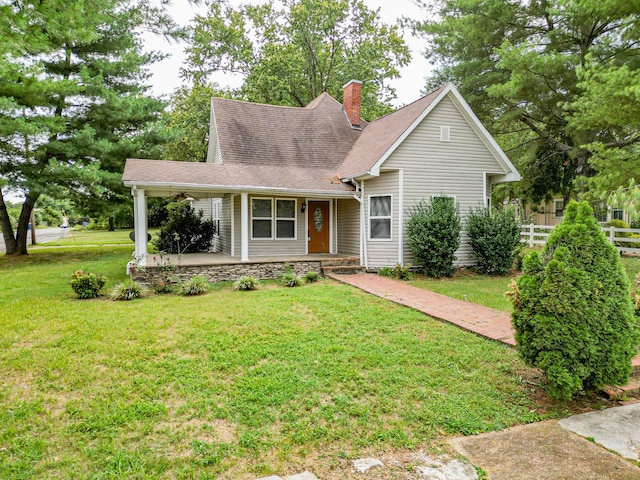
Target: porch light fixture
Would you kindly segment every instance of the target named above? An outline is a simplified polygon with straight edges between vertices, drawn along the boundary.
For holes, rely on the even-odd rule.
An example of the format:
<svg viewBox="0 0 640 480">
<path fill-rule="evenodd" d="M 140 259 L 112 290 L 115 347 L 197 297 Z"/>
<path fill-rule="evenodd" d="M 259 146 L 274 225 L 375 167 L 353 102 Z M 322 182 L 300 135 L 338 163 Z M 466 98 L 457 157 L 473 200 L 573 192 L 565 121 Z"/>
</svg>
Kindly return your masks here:
<svg viewBox="0 0 640 480">
<path fill-rule="evenodd" d="M 301 206 L 301 213 L 304 213 L 306 210 L 306 202 L 303 202 Z"/>
</svg>

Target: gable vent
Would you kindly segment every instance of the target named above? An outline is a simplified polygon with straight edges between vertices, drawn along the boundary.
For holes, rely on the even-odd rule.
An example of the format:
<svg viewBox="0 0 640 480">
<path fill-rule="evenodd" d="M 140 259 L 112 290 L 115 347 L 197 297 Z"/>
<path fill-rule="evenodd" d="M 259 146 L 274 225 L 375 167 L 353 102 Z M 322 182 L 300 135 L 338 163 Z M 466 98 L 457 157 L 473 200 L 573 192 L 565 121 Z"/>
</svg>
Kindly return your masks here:
<svg viewBox="0 0 640 480">
<path fill-rule="evenodd" d="M 441 126 L 440 129 L 440 141 L 443 142 L 450 142 L 450 127 L 448 126 Z"/>
</svg>

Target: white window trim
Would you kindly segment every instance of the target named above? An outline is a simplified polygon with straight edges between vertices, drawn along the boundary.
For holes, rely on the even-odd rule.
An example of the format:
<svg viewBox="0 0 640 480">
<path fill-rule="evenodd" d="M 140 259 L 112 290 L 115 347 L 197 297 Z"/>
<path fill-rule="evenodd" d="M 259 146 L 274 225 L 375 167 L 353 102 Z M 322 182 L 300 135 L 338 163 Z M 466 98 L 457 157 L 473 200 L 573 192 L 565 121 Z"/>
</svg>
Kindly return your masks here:
<svg viewBox="0 0 640 480">
<path fill-rule="evenodd" d="M 274 198 L 274 204 L 273 215 L 274 219 L 273 226 L 273 238 L 277 240 L 284 241 L 293 241 L 297 240 L 297 232 L 298 222 L 297 224 L 298 215 L 297 198 Z M 277 220 L 285 220 L 294 222 L 294 236 L 290 238 L 286 237 L 277 237 Z M 277 217 L 277 201 L 294 201 L 294 217 Z"/>
<path fill-rule="evenodd" d="M 393 194 L 376 194 L 374 195 L 368 195 L 368 220 L 367 222 L 368 238 L 369 241 L 378 242 L 389 242 L 393 241 Z M 390 223 L 390 238 L 371 238 L 371 219 L 389 219 Z M 371 216 L 371 198 L 377 198 L 380 197 L 390 197 L 390 215 L 386 216 Z"/>
<path fill-rule="evenodd" d="M 554 202 L 554 218 L 563 218 L 564 216 L 564 208 L 565 210 L 564 200 L 562 199 L 555 199 Z M 562 215 L 557 215 L 557 210 L 558 210 L 557 206 L 556 206 L 558 202 L 562 202 L 563 203 L 562 210 Z"/>
<path fill-rule="evenodd" d="M 267 197 L 251 197 L 250 208 L 251 213 L 250 217 L 251 231 L 251 240 L 256 241 L 270 240 L 287 241 L 296 241 L 297 239 L 298 220 L 297 199 L 293 198 Z M 271 203 L 271 217 L 253 217 L 253 200 L 269 200 Z M 271 220 L 271 237 L 254 237 L 253 226 L 253 220 Z M 290 238 L 277 237 L 277 220 L 286 220 L 294 222 L 294 236 Z M 294 216 L 289 218 L 287 217 L 277 217 L 277 200 L 288 201 L 294 201 Z"/>
</svg>

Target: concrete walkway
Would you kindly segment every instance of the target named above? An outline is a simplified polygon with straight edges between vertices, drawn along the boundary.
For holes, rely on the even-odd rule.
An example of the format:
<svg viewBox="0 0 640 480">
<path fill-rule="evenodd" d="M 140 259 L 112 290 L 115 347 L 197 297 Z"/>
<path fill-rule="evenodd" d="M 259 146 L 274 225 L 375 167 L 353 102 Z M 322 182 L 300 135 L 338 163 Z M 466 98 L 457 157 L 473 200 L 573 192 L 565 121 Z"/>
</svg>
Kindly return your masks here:
<svg viewBox="0 0 640 480">
<path fill-rule="evenodd" d="M 404 282 L 375 274 L 359 273 L 357 274 L 328 274 L 329 277 L 343 283 L 348 284 L 374 295 L 411 308 L 424 313 L 434 318 L 451 323 L 476 334 L 513 346 L 515 345 L 514 332 L 511 323 L 511 317 L 508 313 L 450 297 L 416 287 Z M 640 391 L 640 378 L 634 377 L 626 387 L 606 390 L 607 394 L 612 398 L 627 392 L 635 392 Z M 640 369 L 640 353 L 632 361 L 634 368 Z"/>
</svg>

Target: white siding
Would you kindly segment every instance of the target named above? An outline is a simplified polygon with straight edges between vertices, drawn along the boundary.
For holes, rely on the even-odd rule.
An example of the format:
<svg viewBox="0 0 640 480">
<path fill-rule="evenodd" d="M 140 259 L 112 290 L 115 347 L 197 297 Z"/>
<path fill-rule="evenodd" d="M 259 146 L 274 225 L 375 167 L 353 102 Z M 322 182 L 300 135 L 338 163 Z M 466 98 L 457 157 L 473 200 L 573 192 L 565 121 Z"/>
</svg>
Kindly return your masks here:
<svg viewBox="0 0 640 480">
<path fill-rule="evenodd" d="M 398 209 L 397 209 L 399 198 L 399 172 L 395 171 L 383 171 L 380 176 L 363 182 L 365 213 L 366 220 L 365 225 L 367 252 L 367 268 L 377 268 L 385 266 L 394 266 L 398 261 L 398 242 L 399 234 Z M 391 240 L 382 239 L 378 240 L 370 239 L 369 224 L 369 198 L 376 195 L 391 195 Z"/>
<path fill-rule="evenodd" d="M 342 254 L 360 256 L 360 203 L 353 198 L 349 199 L 339 199 L 337 202 L 337 221 L 338 225 L 337 230 L 337 253 Z"/>
<path fill-rule="evenodd" d="M 432 196 L 443 195 L 455 197 L 460 209 L 464 227 L 464 219 L 470 208 L 484 205 L 485 183 L 487 174 L 500 174 L 505 173 L 497 161 L 449 98 L 445 97 L 415 129 L 382 165 L 382 169 L 404 169 L 404 215 L 405 225 L 412 207 L 421 199 L 428 199 Z M 463 232 L 461 239 L 461 246 L 457 253 L 457 264 L 471 264 L 470 250 L 466 236 Z M 384 261 L 386 257 L 374 247 L 369 247 L 369 266 L 375 266 Z M 415 263 L 404 233 L 404 263 Z M 448 142 L 440 141 L 441 129 L 442 125 L 450 127 L 450 137 Z M 369 195 L 374 184 L 376 192 L 382 188 L 371 180 L 366 180 L 365 195 Z M 397 258 L 397 249 L 390 245 L 391 249 L 387 255 L 389 259 Z M 386 174 L 381 173 L 381 178 Z"/>
<path fill-rule="evenodd" d="M 296 198 L 297 202 L 296 215 L 296 240 L 283 239 L 251 240 L 251 224 L 249 226 L 249 257 L 256 256 L 273 256 L 306 255 L 306 221 L 305 223 L 306 213 L 300 213 L 301 206 L 305 199 L 303 198 Z M 235 251 L 236 256 L 240 256 L 241 247 L 240 195 L 236 195 L 234 207 Z M 294 197 L 271 197 L 260 195 L 253 196 L 249 195 L 249 209 L 251 209 L 251 199 L 255 197 L 262 198 L 283 198 L 290 199 Z M 251 223 L 251 211 L 249 211 L 249 222 Z"/>
</svg>

